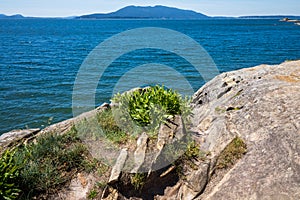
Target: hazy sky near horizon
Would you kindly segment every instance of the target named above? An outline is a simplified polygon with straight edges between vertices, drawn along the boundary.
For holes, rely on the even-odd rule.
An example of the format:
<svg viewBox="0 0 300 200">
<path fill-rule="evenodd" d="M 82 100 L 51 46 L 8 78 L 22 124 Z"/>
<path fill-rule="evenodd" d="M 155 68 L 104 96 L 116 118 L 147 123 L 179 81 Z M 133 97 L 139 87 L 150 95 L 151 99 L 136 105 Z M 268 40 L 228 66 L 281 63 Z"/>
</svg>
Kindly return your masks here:
<svg viewBox="0 0 300 200">
<path fill-rule="evenodd" d="M 231 16 L 254 15 L 300 15 L 300 0 L 147 0 L 143 1 L 139 0 L 109 0 L 111 1 L 103 0 L 0 0 L 0 13 L 9 15 L 16 14 L 21 14 L 25 16 L 30 16 L 51 17 L 58 16 L 56 17 L 71 16 L 95 13 L 108 13 L 129 5 L 146 6 L 162 5 L 192 10 L 211 16 Z"/>
</svg>

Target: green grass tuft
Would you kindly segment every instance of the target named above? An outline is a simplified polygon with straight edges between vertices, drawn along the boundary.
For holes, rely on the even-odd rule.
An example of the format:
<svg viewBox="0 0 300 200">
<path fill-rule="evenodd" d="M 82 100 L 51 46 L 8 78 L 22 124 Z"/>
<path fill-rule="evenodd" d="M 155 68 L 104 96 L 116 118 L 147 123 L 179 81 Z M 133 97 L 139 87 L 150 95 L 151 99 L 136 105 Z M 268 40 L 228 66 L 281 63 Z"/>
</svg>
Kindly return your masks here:
<svg viewBox="0 0 300 200">
<path fill-rule="evenodd" d="M 146 174 L 142 173 L 136 173 L 132 175 L 131 175 L 130 179 L 131 183 L 134 187 L 136 191 L 137 191 L 141 190 L 145 183 L 147 176 Z"/>
<path fill-rule="evenodd" d="M 16 163 L 22 166 L 19 176 L 19 183 L 23 193 L 23 198 L 31 198 L 43 193 L 50 193 L 56 190 L 57 186 L 64 184 L 72 178 L 76 172 L 84 170 L 85 162 L 88 152 L 86 148 L 76 136 L 75 130 L 73 128 L 70 132 L 64 135 L 58 135 L 53 133 L 44 135 L 37 138 L 35 143 L 31 143 L 20 147 L 15 156 Z"/>
<path fill-rule="evenodd" d="M 104 110 L 97 115 L 97 117 L 99 125 L 103 131 L 105 137 L 112 142 L 120 144 L 121 143 L 125 143 L 128 139 L 128 135 L 122 130 L 120 128 L 117 124 L 115 120 L 111 109 L 108 109 Z"/>
</svg>

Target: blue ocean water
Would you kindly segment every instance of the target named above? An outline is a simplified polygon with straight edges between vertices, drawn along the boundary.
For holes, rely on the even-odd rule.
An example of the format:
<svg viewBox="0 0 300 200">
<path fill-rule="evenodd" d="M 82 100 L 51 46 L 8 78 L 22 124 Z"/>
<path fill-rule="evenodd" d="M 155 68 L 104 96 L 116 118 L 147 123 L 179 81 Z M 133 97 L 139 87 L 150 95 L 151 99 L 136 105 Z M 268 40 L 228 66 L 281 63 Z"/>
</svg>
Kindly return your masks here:
<svg viewBox="0 0 300 200">
<path fill-rule="evenodd" d="M 287 60 L 300 59 L 300 26 L 276 20 L 233 19 L 193 20 L 76 20 L 52 19 L 24 19 L 22 20 L 0 20 L 0 123 L 0 134 L 12 129 L 29 127 L 30 128 L 40 127 L 72 117 L 72 91 L 77 72 L 87 55 L 100 43 L 118 33 L 135 28 L 148 27 L 162 27 L 178 31 L 189 36 L 198 42 L 212 57 L 220 72 L 228 71 L 263 64 L 277 64 Z M 194 70 L 188 67 L 189 63 L 185 60 L 171 53 L 163 51 L 144 50 L 132 52 L 118 58 L 106 71 L 97 90 L 96 99 L 96 105 L 109 101 L 115 83 L 119 80 L 120 76 L 127 68 L 152 62 L 159 62 L 180 71 L 187 77 L 195 91 L 205 83 Z"/>
</svg>

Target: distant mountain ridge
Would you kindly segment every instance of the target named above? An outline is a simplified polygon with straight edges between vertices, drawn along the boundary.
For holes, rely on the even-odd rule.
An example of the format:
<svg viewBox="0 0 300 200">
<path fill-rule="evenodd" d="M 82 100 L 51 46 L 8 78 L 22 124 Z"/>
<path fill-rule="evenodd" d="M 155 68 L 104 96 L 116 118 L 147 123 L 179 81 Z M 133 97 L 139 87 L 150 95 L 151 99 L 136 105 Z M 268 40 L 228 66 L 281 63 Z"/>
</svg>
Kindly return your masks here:
<svg viewBox="0 0 300 200">
<path fill-rule="evenodd" d="M 103 14 L 100 13 L 80 16 L 75 18 L 80 19 L 111 19 L 126 18 L 131 19 L 129 18 L 151 19 L 199 19 L 210 18 L 202 13 L 198 13 L 194 11 L 188 10 L 184 10 L 176 8 L 163 6 L 157 5 L 159 6 L 149 6 L 145 7 L 139 6 L 128 6 L 121 9 L 117 11 L 111 13 Z"/>
<path fill-rule="evenodd" d="M 0 19 L 20 19 L 25 17 L 19 14 L 17 14 L 9 16 L 2 14 L 0 14 Z"/>
</svg>

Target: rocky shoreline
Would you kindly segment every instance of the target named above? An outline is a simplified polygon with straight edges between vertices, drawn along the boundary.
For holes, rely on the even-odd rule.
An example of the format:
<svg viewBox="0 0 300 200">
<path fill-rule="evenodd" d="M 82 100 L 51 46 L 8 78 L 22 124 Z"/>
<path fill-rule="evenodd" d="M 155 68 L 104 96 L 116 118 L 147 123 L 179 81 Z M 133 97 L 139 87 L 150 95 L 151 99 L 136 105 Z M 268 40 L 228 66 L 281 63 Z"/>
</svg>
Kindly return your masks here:
<svg viewBox="0 0 300 200">
<path fill-rule="evenodd" d="M 215 199 L 300 199 L 300 193 L 300 103 L 300 61 L 290 61 L 277 65 L 264 65 L 221 74 L 207 83 L 194 94 L 191 105 L 193 114 L 190 127 L 185 130 L 184 125 L 180 124 L 180 119 L 174 119 L 175 126 L 169 125 L 160 128 L 168 131 L 161 131 L 158 137 L 165 138 L 164 133 L 171 132 L 174 137 L 181 135 L 186 131 L 190 133 L 204 154 L 193 160 L 192 164 L 183 164 L 182 170 L 183 179 L 173 175 L 174 167 L 170 166 L 150 176 L 144 189 L 148 191 L 155 187 L 157 183 L 173 182 L 173 185 L 162 184 L 160 190 L 153 190 L 150 196 L 142 196 L 134 192 L 126 192 L 126 179 L 121 172 L 126 160 L 126 150 L 121 150 L 118 160 L 112 169 L 107 185 L 100 196 L 104 199 Z M 32 141 L 37 137 L 54 131 L 63 134 L 69 131 L 76 123 L 94 116 L 112 105 L 104 104 L 97 109 L 68 120 L 49 126 L 42 130 L 37 129 L 19 130 L 9 132 L 0 136 L 0 151 L 13 146 Z M 88 193 L 93 187 L 95 180 L 92 174 L 80 174 L 71 181 L 68 189 L 52 198 L 54 199 L 87 199 Z M 140 159 L 135 165 L 137 169 L 145 162 L 145 152 L 149 150 L 146 135 L 141 135 L 137 143 L 135 151 Z M 236 149 L 244 153 L 236 158 L 226 161 L 233 144 L 239 144 Z M 224 161 L 229 162 L 225 168 L 221 165 Z M 132 169 L 131 174 L 137 174 L 137 170 Z M 158 139 L 156 147 L 160 143 Z M 163 143 L 169 142 L 163 139 Z"/>
</svg>

